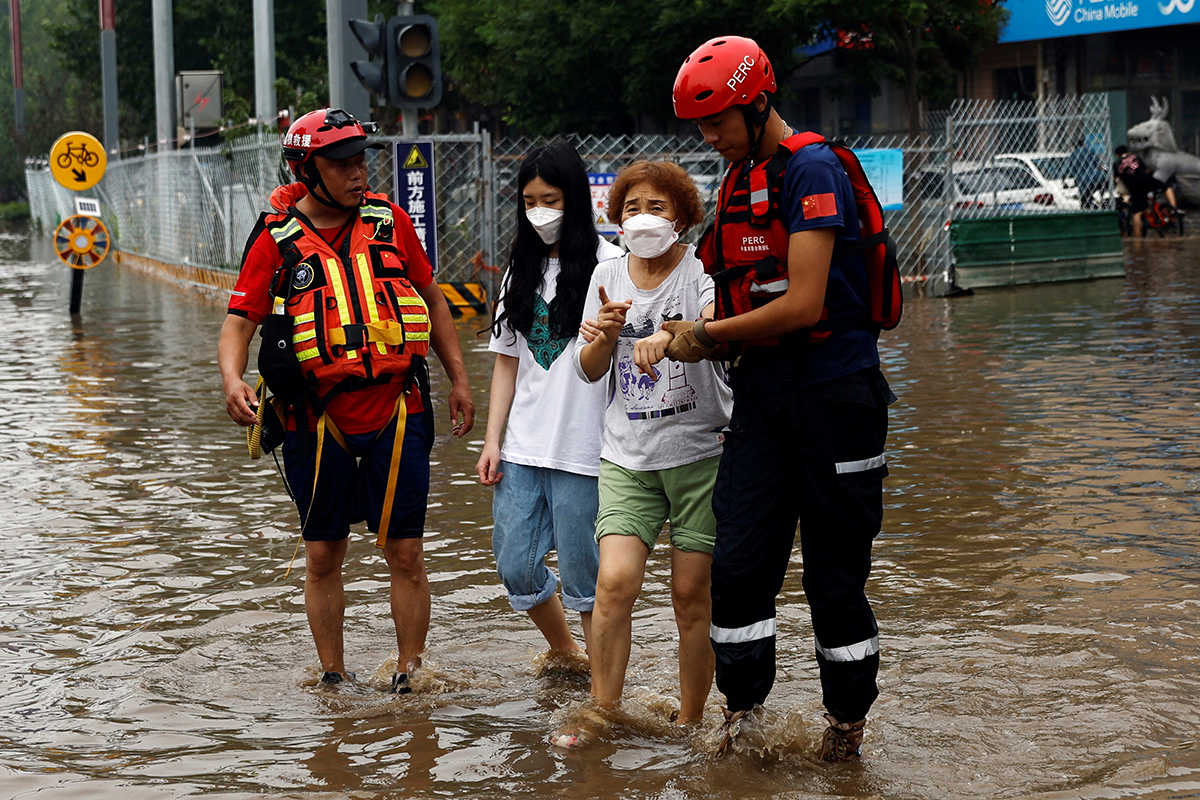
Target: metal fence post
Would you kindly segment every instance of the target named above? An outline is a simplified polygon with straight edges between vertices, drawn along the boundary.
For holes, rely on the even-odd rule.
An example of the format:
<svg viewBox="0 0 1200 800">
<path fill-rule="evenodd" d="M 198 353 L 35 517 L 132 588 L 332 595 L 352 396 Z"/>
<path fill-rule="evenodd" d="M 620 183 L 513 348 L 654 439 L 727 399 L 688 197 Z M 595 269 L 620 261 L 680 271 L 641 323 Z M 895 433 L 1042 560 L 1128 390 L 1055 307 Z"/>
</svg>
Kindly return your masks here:
<svg viewBox="0 0 1200 800">
<path fill-rule="evenodd" d="M 942 253 L 943 270 L 942 279 L 947 291 L 953 284 L 953 253 L 951 239 L 951 229 L 954 217 L 954 175 L 953 164 L 957 151 L 955 140 L 954 115 L 953 109 L 946 119 L 946 168 L 945 185 L 942 196 L 945 207 L 945 214 L 946 222 L 943 234 Z"/>
<path fill-rule="evenodd" d="M 485 128 L 481 130 L 481 138 L 479 142 L 482 171 L 483 211 L 483 220 L 482 243 L 485 264 L 498 266 L 499 262 L 496 251 L 496 213 L 495 204 L 496 190 L 491 135 L 489 130 Z M 488 277 L 488 297 L 493 303 L 496 299 L 499 285 L 499 275 L 491 272 Z"/>
</svg>

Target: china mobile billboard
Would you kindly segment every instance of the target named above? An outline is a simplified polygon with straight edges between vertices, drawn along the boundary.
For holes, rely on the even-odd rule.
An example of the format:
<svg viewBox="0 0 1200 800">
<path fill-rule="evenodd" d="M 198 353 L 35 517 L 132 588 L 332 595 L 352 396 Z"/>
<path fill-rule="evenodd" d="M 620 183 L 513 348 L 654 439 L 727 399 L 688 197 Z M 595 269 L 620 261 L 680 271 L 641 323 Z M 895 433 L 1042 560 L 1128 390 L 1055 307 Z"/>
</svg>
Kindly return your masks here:
<svg viewBox="0 0 1200 800">
<path fill-rule="evenodd" d="M 1009 19 L 1000 37 L 1000 42 L 1015 42 L 1192 23 L 1200 23 L 1200 2 L 1196 0 L 1004 0 L 1009 13 Z"/>
</svg>

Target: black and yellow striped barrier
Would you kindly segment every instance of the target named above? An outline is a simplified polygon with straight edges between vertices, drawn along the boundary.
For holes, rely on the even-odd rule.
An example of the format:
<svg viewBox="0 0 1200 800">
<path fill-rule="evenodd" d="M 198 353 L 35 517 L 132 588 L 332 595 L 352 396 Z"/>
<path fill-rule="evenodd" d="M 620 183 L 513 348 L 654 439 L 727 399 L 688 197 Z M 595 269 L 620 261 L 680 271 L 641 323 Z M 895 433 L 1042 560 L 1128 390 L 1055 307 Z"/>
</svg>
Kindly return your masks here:
<svg viewBox="0 0 1200 800">
<path fill-rule="evenodd" d="M 486 291 L 482 284 L 471 282 L 443 282 L 438 284 L 447 300 L 452 315 L 456 317 L 483 315 L 489 313 Z"/>
</svg>

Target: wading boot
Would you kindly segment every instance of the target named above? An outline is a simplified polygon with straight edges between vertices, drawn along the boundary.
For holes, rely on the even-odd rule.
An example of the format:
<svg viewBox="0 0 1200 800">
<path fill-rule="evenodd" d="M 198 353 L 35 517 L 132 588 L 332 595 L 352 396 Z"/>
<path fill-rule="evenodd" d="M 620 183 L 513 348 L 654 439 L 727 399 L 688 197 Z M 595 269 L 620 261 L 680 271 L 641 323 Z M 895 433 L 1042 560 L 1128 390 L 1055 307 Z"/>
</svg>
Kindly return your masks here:
<svg viewBox="0 0 1200 800">
<path fill-rule="evenodd" d="M 830 726 L 824 731 L 822 739 L 821 754 L 821 760 L 831 762 L 839 762 L 860 760 L 861 755 L 861 747 L 864 735 L 865 719 L 852 723 L 839 723 L 831 714 L 823 714 Z"/>
</svg>

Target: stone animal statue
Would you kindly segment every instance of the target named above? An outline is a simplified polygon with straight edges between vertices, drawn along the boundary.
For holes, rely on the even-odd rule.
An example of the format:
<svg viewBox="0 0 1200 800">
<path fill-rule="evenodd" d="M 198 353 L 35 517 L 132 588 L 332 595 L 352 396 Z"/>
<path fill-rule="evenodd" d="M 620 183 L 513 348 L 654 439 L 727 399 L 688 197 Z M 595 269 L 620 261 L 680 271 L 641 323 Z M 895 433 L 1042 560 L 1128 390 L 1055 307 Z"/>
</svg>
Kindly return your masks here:
<svg viewBox="0 0 1200 800">
<path fill-rule="evenodd" d="M 1171 124 L 1167 122 L 1168 104 L 1165 98 L 1160 102 L 1157 98 L 1151 97 L 1151 118 L 1132 127 L 1127 132 L 1129 148 L 1140 153 L 1142 159 L 1156 179 L 1165 182 L 1174 177 L 1177 194 L 1180 200 L 1184 200 L 1193 205 L 1200 205 L 1200 158 L 1182 151 L 1178 148 Z"/>
</svg>

